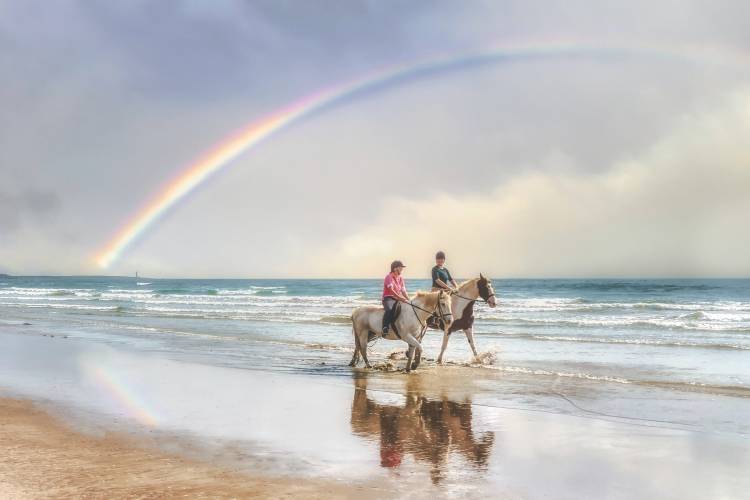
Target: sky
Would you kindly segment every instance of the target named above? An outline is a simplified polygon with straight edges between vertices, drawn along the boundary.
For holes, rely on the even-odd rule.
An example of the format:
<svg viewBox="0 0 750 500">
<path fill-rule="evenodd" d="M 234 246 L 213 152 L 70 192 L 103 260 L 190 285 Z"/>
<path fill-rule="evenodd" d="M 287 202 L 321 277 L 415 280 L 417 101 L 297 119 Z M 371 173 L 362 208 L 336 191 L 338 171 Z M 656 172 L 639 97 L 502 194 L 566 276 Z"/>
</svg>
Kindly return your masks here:
<svg viewBox="0 0 750 500">
<path fill-rule="evenodd" d="M 0 272 L 19 274 L 94 274 L 163 277 L 379 277 L 397 257 L 407 263 L 407 276 L 427 276 L 436 250 L 445 250 L 453 275 L 471 277 L 481 272 L 494 277 L 749 277 L 750 155 L 746 139 L 750 134 L 750 4 L 738 1 L 394 1 L 72 1 L 0 0 Z M 132 217 L 190 164 L 244 126 L 303 97 L 394 65 L 410 65 L 442 55 L 478 53 L 493 47 L 542 47 L 552 55 L 457 67 L 374 87 L 303 118 L 249 149 L 165 212 L 105 268 L 94 259 Z M 596 50 L 612 47 L 635 50 L 625 56 Z M 586 47 L 585 55 L 560 47 Z"/>
</svg>

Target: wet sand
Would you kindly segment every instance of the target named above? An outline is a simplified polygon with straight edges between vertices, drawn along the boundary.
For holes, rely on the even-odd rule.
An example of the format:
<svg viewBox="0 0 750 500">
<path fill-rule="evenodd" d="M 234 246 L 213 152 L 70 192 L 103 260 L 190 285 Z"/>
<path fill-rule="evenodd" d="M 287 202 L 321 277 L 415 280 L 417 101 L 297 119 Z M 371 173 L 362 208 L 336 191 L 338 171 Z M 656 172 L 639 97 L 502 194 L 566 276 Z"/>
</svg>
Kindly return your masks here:
<svg viewBox="0 0 750 500">
<path fill-rule="evenodd" d="M 667 422 L 616 419 L 594 414 L 566 415 L 548 411 L 504 407 L 487 398 L 483 386 L 492 385 L 494 393 L 515 390 L 512 374 L 495 373 L 491 379 L 478 377 L 479 369 L 460 366 L 437 367 L 428 363 L 412 374 L 321 366 L 321 374 L 268 372 L 172 359 L 115 344 L 107 346 L 79 340 L 0 332 L 0 394 L 26 400 L 0 403 L 0 453 L 9 458 L 0 465 L 0 498 L 78 497 L 225 497 L 488 498 L 647 498 L 668 499 L 741 498 L 750 488 L 750 439 L 742 435 L 705 432 Z M 591 406 L 590 392 L 573 393 L 561 379 L 554 389 L 565 392 L 576 405 Z M 526 392 L 529 402 L 550 395 Z M 635 415 L 641 400 L 633 398 L 630 409 Z"/>
<path fill-rule="evenodd" d="M 269 474 L 254 476 L 234 472 L 228 469 L 154 449 L 147 442 L 116 434 L 109 434 L 99 437 L 88 436 L 75 431 L 50 415 L 34 406 L 31 402 L 4 398 L 0 400 L 0 453 L 4 459 L 0 463 L 0 497 L 6 500 L 46 498 L 163 498 L 179 497 L 196 498 L 243 498 L 252 497 L 275 498 L 375 498 L 377 493 L 371 487 L 339 484 L 320 480 L 274 477 Z"/>
</svg>

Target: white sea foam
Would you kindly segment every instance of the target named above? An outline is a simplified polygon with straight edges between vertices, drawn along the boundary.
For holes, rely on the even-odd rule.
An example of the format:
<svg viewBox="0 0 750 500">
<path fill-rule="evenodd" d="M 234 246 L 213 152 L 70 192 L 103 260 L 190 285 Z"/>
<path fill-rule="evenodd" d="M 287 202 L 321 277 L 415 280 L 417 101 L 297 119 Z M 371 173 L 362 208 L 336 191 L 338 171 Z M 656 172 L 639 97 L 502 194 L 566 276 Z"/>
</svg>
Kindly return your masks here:
<svg viewBox="0 0 750 500">
<path fill-rule="evenodd" d="M 527 333 L 514 333 L 510 334 L 503 334 L 502 337 L 507 338 L 516 338 L 542 341 L 563 342 L 595 343 L 612 344 L 641 345 L 671 347 L 690 347 L 710 349 L 727 349 L 750 350 L 750 344 L 729 343 L 718 341 L 691 342 L 691 341 L 669 339 L 649 338 L 638 337 L 630 338 L 582 336 L 554 335 L 543 335 Z"/>
<path fill-rule="evenodd" d="M 595 381 L 611 382 L 623 384 L 630 384 L 634 381 L 625 378 L 602 375 L 598 375 L 582 372 L 569 372 L 555 371 L 516 366 L 500 365 L 501 366 L 491 365 L 481 365 L 486 368 L 511 373 L 546 376 L 583 379 Z"/>
<path fill-rule="evenodd" d="M 14 303 L 0 302 L 0 305 L 13 307 L 40 308 L 62 309 L 71 310 L 87 310 L 110 311 L 115 311 L 119 309 L 119 306 L 100 306 L 80 304 L 64 304 L 42 303 Z"/>
</svg>

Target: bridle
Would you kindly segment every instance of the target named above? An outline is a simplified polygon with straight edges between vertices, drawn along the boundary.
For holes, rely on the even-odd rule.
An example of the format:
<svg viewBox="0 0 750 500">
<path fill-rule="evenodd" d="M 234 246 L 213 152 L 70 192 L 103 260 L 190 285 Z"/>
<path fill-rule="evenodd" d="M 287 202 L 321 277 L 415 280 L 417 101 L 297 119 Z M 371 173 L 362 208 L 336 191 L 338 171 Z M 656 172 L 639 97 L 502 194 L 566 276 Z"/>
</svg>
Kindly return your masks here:
<svg viewBox="0 0 750 500">
<path fill-rule="evenodd" d="M 443 311 L 441 303 L 442 293 L 447 293 L 440 290 L 436 306 L 433 311 L 429 311 L 421 307 L 414 304 L 413 301 L 409 301 L 409 305 L 410 304 L 422 328 L 426 328 L 426 323 L 422 322 L 417 313 L 416 314 L 416 309 L 429 313 L 431 317 L 436 317 L 445 324 L 446 322 L 446 318 L 448 317 L 452 318 L 452 312 L 448 311 L 447 313 Z"/>
<path fill-rule="evenodd" d="M 477 282 L 477 286 L 479 290 L 479 296 L 486 304 L 491 297 L 495 297 L 495 293 L 490 293 L 489 288 L 487 284 L 489 280 L 485 280 L 483 286 L 480 286 L 481 279 Z M 470 302 L 476 302 L 477 299 L 468 298 L 461 295 L 457 292 L 452 293 L 460 298 L 461 298 Z M 486 295 L 486 298 L 483 294 L 483 288 Z"/>
</svg>

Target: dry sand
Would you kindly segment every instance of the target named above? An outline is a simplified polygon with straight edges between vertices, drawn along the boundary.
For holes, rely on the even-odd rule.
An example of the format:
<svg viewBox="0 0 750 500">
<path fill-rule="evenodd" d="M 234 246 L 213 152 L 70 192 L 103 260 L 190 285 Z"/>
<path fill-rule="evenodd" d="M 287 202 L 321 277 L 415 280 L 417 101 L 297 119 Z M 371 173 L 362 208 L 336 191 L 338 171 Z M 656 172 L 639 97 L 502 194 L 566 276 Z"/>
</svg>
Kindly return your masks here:
<svg viewBox="0 0 750 500">
<path fill-rule="evenodd" d="M 372 498 L 376 496 L 376 490 L 364 485 L 351 485 L 307 479 L 260 476 L 250 476 L 222 469 L 215 466 L 154 450 L 126 436 L 109 434 L 99 438 L 77 433 L 29 402 L 10 399 L 0 399 L 0 452 L 3 458 L 0 462 L 0 497 L 5 500 L 35 498 L 244 498 L 253 497 L 276 498 Z"/>
</svg>

